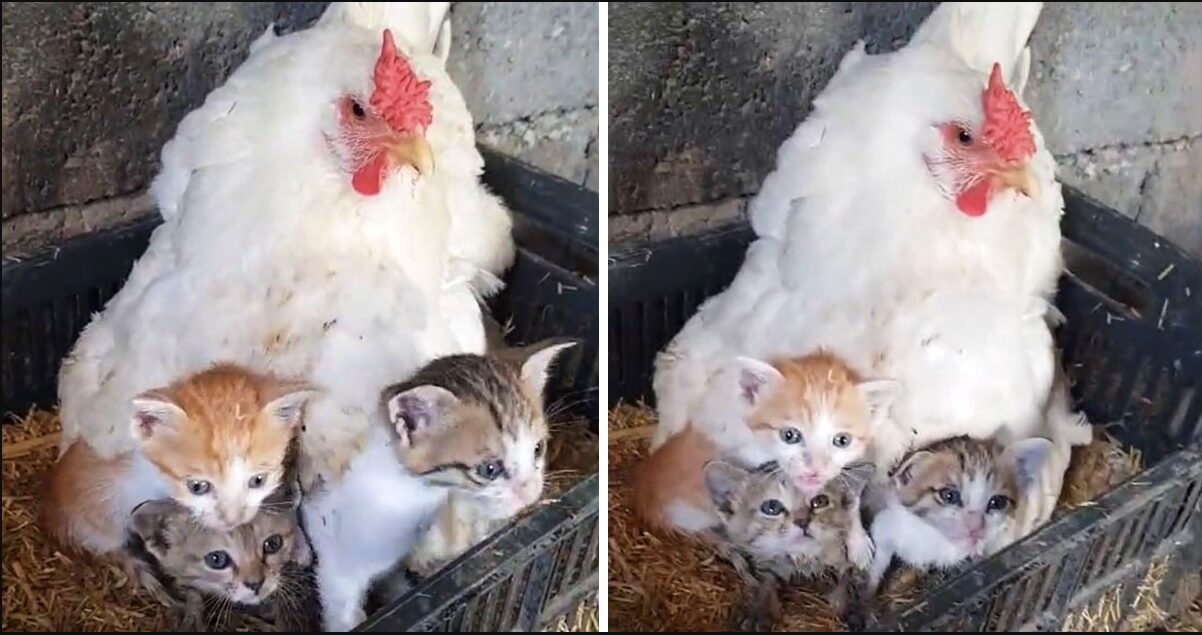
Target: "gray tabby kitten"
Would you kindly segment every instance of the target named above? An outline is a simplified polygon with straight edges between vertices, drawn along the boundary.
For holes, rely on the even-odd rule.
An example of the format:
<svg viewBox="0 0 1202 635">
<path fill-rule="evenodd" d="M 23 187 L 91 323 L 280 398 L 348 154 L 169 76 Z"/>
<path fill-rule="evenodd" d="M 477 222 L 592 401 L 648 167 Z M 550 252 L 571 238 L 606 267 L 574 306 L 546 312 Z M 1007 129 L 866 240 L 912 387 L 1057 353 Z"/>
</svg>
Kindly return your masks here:
<svg viewBox="0 0 1202 635">
<path fill-rule="evenodd" d="M 863 626 L 866 571 L 872 553 L 860 523 L 860 496 L 876 468 L 868 463 L 851 464 L 813 496 L 806 496 L 773 461 L 751 470 L 718 459 L 705 466 L 705 482 L 722 522 L 714 537 L 720 555 L 731 562 L 746 585 L 745 596 L 735 622 L 740 630 L 769 631 L 781 616 L 779 588 L 797 578 L 814 578 L 833 573 L 838 581 L 829 598 L 833 608 L 856 630 Z"/>
<path fill-rule="evenodd" d="M 298 579 L 303 569 L 312 563 L 312 552 L 298 521 L 294 502 L 286 501 L 265 504 L 252 520 L 226 533 L 209 529 L 196 522 L 188 509 L 172 499 L 146 501 L 135 509 L 126 548 L 128 553 L 140 562 L 139 573 L 143 583 L 158 600 L 173 610 L 179 622 L 178 632 L 207 632 L 210 623 L 205 613 L 206 604 L 224 610 L 236 605 L 268 617 L 277 632 L 310 631 L 315 613 L 305 610 L 316 598 L 310 596 L 308 586 Z"/>
</svg>

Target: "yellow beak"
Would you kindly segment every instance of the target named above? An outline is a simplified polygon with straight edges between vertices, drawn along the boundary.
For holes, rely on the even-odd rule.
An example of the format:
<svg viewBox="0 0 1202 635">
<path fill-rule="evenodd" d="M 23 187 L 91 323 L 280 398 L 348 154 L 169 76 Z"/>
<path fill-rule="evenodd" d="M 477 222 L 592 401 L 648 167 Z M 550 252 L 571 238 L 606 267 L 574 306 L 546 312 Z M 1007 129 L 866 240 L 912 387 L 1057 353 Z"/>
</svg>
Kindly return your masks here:
<svg viewBox="0 0 1202 635">
<path fill-rule="evenodd" d="M 1029 169 L 1025 166 L 1021 167 L 1013 168 L 996 172 L 995 176 L 1000 184 L 1004 186 L 1013 188 L 1029 198 L 1036 199 L 1039 194 L 1039 187 L 1038 183 Z"/>
<path fill-rule="evenodd" d="M 424 136 L 418 135 L 404 137 L 388 146 L 388 153 L 396 167 L 407 165 L 412 167 L 424 176 L 431 175 L 435 167 L 432 151 Z"/>
</svg>

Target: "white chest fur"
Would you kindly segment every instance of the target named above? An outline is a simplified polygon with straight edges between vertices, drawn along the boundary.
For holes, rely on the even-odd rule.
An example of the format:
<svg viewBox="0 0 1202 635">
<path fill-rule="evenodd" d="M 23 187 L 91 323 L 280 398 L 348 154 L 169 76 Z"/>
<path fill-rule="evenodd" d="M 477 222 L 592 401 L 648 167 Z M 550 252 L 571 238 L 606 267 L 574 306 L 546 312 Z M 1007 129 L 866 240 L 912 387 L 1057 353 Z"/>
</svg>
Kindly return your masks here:
<svg viewBox="0 0 1202 635">
<path fill-rule="evenodd" d="M 964 548 L 950 541 L 940 531 L 911 512 L 896 501 L 892 501 L 873 519 L 870 532 L 875 548 L 870 573 L 870 588 L 874 593 L 895 556 L 905 564 L 918 568 L 938 567 L 943 568 L 955 566 L 973 555 Z"/>
<path fill-rule="evenodd" d="M 401 466 L 388 444 L 389 440 L 382 430 L 375 435 L 365 451 L 353 460 L 344 477 L 327 491 L 308 500 L 303 507 L 306 527 L 318 558 L 317 575 L 318 590 L 322 599 L 323 626 L 326 631 L 349 631 L 365 618 L 363 604 L 371 583 L 407 555 L 421 533 L 427 529 L 439 506 L 446 498 L 445 490 L 429 486 Z"/>
</svg>

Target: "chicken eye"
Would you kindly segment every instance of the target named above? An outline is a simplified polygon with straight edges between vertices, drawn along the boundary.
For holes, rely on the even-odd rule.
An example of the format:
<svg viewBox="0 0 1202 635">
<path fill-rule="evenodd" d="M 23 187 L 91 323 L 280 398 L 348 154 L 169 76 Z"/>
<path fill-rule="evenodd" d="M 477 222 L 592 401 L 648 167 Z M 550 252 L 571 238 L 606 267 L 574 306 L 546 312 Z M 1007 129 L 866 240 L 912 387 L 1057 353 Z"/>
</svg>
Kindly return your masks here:
<svg viewBox="0 0 1202 635">
<path fill-rule="evenodd" d="M 957 136 L 958 141 L 961 145 L 966 147 L 972 145 L 974 141 L 974 138 L 971 132 L 965 128 L 959 126 Z"/>
<path fill-rule="evenodd" d="M 363 107 L 358 101 L 352 100 L 351 103 L 351 110 L 352 114 L 355 118 L 359 120 L 363 120 L 366 116 L 366 112 Z"/>
</svg>

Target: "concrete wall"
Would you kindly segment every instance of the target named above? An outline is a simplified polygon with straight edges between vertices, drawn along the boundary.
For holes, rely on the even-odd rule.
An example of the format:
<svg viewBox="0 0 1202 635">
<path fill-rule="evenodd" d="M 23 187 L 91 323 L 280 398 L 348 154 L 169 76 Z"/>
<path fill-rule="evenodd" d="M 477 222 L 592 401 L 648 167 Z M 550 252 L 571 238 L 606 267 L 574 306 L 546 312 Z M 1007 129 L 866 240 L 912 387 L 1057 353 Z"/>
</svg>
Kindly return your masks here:
<svg viewBox="0 0 1202 635">
<path fill-rule="evenodd" d="M 679 234 L 742 216 L 747 197 L 755 192 L 773 164 L 777 147 L 807 114 L 811 100 L 832 76 L 840 59 L 857 39 L 867 38 L 870 51 L 892 50 L 902 45 L 937 3 L 777 3 L 622 3 L 609 5 L 611 237 Z M 1026 96 L 1061 168 L 1061 178 L 1163 234 L 1195 254 L 1202 256 L 1202 5 L 1181 3 L 1048 3 L 1032 38 L 1034 68 Z"/>
<path fill-rule="evenodd" d="M 183 3 L 149 2 L 117 3 L 60 2 L 43 4 L 4 2 L 3 7 L 3 145 L 2 203 L 4 256 L 14 256 L 45 243 L 148 213 L 150 206 L 143 192 L 157 169 L 159 148 L 173 133 L 178 121 L 245 58 L 247 46 L 273 20 L 286 32 L 303 27 L 319 16 L 326 3 L 253 2 Z M 450 70 L 475 115 L 480 139 L 576 182 L 597 188 L 598 8 L 593 3 L 455 3 L 452 12 L 454 31 Z"/>
</svg>

